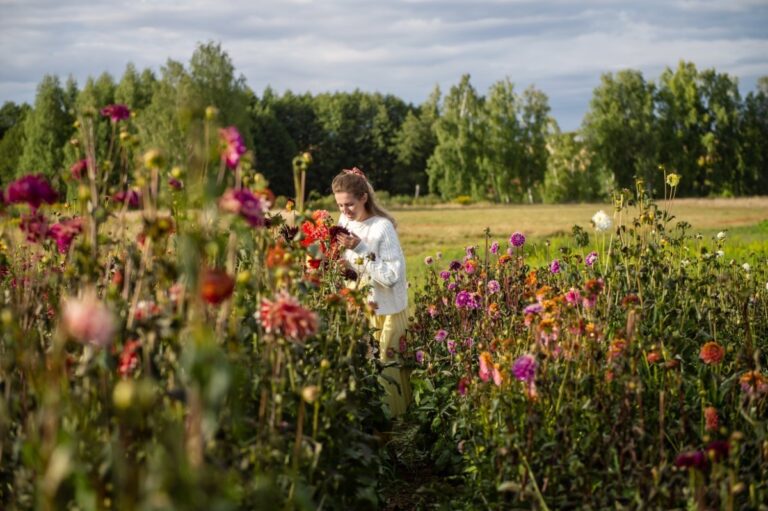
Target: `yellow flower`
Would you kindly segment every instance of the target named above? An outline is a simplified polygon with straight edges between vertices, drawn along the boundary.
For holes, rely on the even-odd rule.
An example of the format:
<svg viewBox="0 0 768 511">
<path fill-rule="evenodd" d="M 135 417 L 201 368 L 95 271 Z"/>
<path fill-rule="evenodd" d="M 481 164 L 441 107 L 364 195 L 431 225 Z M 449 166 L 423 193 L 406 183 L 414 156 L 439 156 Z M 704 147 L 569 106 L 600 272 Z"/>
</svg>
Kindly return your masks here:
<svg viewBox="0 0 768 511">
<path fill-rule="evenodd" d="M 163 164 L 163 158 L 159 150 L 155 149 L 151 149 L 144 154 L 144 163 L 146 167 L 150 169 L 155 168 L 160 168 Z"/>
<path fill-rule="evenodd" d="M 666 178 L 666 182 L 671 188 L 677 187 L 680 181 L 680 177 L 678 174 L 674 173 L 669 173 Z"/>
</svg>

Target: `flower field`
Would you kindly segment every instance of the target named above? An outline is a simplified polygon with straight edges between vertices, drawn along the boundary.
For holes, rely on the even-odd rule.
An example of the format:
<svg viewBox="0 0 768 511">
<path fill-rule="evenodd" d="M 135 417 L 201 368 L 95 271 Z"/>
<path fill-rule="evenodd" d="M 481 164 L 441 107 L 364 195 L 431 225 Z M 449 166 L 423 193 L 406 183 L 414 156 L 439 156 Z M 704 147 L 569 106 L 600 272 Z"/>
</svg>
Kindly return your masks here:
<svg viewBox="0 0 768 511">
<path fill-rule="evenodd" d="M 752 256 L 757 262 L 725 260 L 726 232 L 708 239 L 690 234 L 687 222 L 675 222 L 638 188 L 636 194 L 617 194 L 614 216 L 599 210 L 593 218 L 594 234 L 575 227 L 570 245 L 561 247 L 547 264 L 532 268 L 526 262 L 526 237 L 518 231 L 502 242 L 488 239 L 483 247 L 468 246 L 462 260 L 437 261 L 429 257 L 427 285 L 418 291 L 411 341 L 421 362 L 412 375 L 416 404 L 414 408 L 434 460 L 461 479 L 467 508 L 629 508 L 762 509 L 767 500 L 768 440 L 766 434 L 768 375 L 764 370 L 768 316 L 768 289 L 764 250 Z"/>
<path fill-rule="evenodd" d="M 409 507 L 463 509 L 647 508 L 760 509 L 768 499 L 768 373 L 765 369 L 768 337 L 768 273 L 765 250 L 738 262 L 722 256 L 729 236 L 698 237 L 668 213 L 677 184 L 670 176 L 661 208 L 640 187 L 616 194 L 614 210 L 595 212 L 592 231 L 579 228 L 538 267 L 530 264 L 530 243 L 521 231 L 468 248 L 457 260 L 429 257 L 425 280 L 418 286 L 410 331 L 400 344 L 400 362 L 412 370 L 414 401 L 403 425 L 393 425 L 381 403 L 380 364 L 367 317 L 374 307 L 356 275 L 340 263 L 334 218 L 326 211 L 305 211 L 303 190 L 313 157 L 305 152 L 294 159 L 295 206 L 279 213 L 269 208 L 275 200 L 235 127 L 217 126 L 215 111 L 206 112 L 186 162 L 169 162 L 161 151 L 144 148 L 126 107 L 114 104 L 79 120 L 78 161 L 67 171 L 65 190 L 55 188 L 41 175 L 27 175 L 5 186 L 0 231 L 0 509 L 386 509 L 387 498 L 409 467 L 402 450 L 420 453 L 446 491 L 429 503 L 413 494 Z M 106 148 L 97 147 L 94 127 L 107 125 L 113 134 Z"/>
</svg>

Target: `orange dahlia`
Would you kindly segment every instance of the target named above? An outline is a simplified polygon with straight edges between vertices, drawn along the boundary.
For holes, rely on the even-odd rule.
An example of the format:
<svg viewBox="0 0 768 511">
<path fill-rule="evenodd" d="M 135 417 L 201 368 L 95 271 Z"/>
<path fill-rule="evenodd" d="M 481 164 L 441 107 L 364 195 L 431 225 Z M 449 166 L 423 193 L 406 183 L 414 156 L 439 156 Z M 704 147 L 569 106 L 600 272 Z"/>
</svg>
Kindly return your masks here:
<svg viewBox="0 0 768 511">
<path fill-rule="evenodd" d="M 700 350 L 699 357 L 705 364 L 712 365 L 719 364 L 723 360 L 725 353 L 725 349 L 717 343 L 713 341 L 710 341 L 703 345 Z"/>
</svg>

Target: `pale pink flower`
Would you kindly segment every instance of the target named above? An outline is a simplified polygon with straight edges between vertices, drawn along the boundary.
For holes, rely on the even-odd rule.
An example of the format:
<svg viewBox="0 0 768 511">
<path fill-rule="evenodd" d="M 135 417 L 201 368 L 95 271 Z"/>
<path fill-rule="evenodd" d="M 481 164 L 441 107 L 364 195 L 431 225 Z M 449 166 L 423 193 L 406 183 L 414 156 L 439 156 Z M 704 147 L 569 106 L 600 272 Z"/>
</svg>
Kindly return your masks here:
<svg viewBox="0 0 768 511">
<path fill-rule="evenodd" d="M 500 365 L 498 364 L 494 364 L 493 367 L 492 377 L 495 385 L 497 386 L 501 386 L 503 382 L 503 376 L 500 369 Z"/>
<path fill-rule="evenodd" d="M 220 129 L 219 132 L 221 143 L 221 158 L 228 168 L 232 169 L 236 168 L 242 155 L 246 152 L 246 148 L 242 138 L 236 127 L 231 126 L 229 127 Z"/>
<path fill-rule="evenodd" d="M 115 322 L 111 311 L 98 297 L 94 289 L 89 289 L 79 298 L 71 297 L 64 300 L 62 312 L 62 325 L 66 333 L 76 341 L 102 347 L 106 346 L 112 342 L 115 329 Z"/>
<path fill-rule="evenodd" d="M 492 358 L 490 353 L 484 350 L 479 356 L 479 376 L 482 381 L 486 382 L 492 377 L 493 363 Z"/>
</svg>

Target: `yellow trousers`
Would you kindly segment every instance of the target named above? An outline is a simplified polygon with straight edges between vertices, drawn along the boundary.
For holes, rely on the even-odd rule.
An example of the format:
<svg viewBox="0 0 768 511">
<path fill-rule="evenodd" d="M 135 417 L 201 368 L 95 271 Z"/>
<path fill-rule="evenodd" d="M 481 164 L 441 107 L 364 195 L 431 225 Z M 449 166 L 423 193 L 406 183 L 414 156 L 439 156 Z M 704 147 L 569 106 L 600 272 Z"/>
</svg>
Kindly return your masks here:
<svg viewBox="0 0 768 511">
<path fill-rule="evenodd" d="M 398 355 L 400 351 L 400 341 L 406 334 L 408 316 L 407 309 L 398 313 L 389 315 L 374 315 L 370 318 L 372 326 L 378 330 L 373 334 L 379 345 L 380 359 L 385 364 L 398 361 Z M 393 417 L 401 416 L 406 410 L 412 396 L 412 392 L 409 377 L 409 371 L 403 368 L 394 366 L 383 369 L 382 374 L 388 378 L 379 378 L 385 390 L 383 401 L 388 406 Z"/>
</svg>

